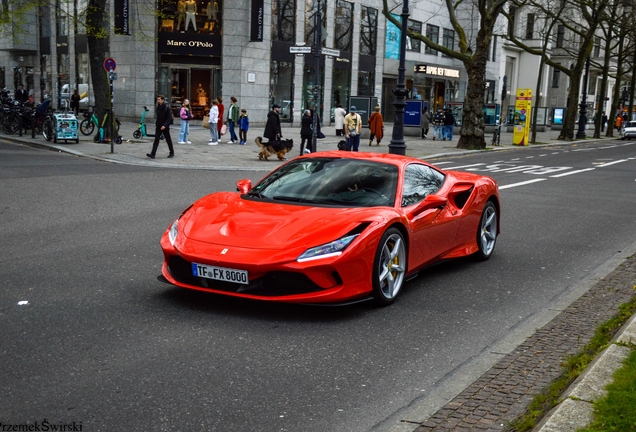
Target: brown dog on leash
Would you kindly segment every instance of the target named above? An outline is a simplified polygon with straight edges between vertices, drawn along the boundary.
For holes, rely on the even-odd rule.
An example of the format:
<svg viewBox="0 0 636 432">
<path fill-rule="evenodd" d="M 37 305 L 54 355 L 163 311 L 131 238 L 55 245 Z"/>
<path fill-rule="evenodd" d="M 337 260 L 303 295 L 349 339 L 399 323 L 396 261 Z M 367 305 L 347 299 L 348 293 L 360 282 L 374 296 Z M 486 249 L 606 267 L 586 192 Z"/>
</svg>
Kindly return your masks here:
<svg viewBox="0 0 636 432">
<path fill-rule="evenodd" d="M 269 160 L 269 157 L 275 153 L 280 161 L 287 159 L 283 156 L 287 153 L 293 148 L 293 140 L 289 139 L 274 141 L 270 140 L 268 144 L 263 144 L 261 136 L 255 139 L 256 144 L 262 149 L 259 153 L 259 160 Z"/>
</svg>

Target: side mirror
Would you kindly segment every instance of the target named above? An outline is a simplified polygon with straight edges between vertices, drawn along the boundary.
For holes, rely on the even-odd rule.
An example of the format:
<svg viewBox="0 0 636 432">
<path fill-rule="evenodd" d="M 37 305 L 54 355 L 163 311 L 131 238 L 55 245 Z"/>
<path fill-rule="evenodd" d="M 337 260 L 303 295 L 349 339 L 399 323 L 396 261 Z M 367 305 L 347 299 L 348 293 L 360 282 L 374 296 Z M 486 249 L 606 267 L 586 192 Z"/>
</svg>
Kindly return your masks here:
<svg viewBox="0 0 636 432">
<path fill-rule="evenodd" d="M 252 183 L 250 179 L 243 179 L 241 180 L 240 180 L 236 183 L 237 187 L 237 191 L 241 192 L 243 194 L 247 193 L 252 187 Z"/>
<path fill-rule="evenodd" d="M 416 206 L 409 216 L 411 218 L 427 210 L 436 208 L 441 209 L 445 207 L 448 203 L 448 199 L 437 195 L 428 195 L 425 199 Z"/>
</svg>

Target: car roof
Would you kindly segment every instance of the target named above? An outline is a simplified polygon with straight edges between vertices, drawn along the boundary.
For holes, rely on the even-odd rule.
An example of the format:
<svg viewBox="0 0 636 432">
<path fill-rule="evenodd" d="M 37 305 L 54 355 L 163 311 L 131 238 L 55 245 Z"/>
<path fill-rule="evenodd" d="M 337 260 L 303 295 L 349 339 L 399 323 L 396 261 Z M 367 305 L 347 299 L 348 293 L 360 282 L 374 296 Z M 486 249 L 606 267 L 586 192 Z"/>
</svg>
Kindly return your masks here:
<svg viewBox="0 0 636 432">
<path fill-rule="evenodd" d="M 403 155 L 379 153 L 365 152 L 330 151 L 324 151 L 304 155 L 300 157 L 304 159 L 309 158 L 327 157 L 332 158 L 354 159 L 361 160 L 365 160 L 392 164 L 400 166 L 415 162 L 429 165 L 431 165 L 423 160 Z"/>
</svg>

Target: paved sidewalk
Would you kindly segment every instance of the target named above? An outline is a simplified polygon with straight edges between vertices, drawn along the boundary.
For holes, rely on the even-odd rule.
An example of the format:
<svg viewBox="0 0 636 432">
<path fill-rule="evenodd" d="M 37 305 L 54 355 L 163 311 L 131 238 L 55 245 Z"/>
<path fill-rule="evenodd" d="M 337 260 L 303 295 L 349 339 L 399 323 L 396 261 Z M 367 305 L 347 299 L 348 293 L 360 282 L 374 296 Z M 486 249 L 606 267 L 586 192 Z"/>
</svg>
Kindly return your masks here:
<svg viewBox="0 0 636 432">
<path fill-rule="evenodd" d="M 632 251 L 627 251 L 611 263 L 617 268 L 608 275 L 602 275 L 594 286 L 580 288 L 585 292 L 579 299 L 560 309 L 558 304 L 551 309 L 549 322 L 531 335 L 521 345 L 508 349 L 507 354 L 493 352 L 500 360 L 480 377 L 458 394 L 440 396 L 435 403 L 437 408 L 431 410 L 430 400 L 414 408 L 411 415 L 393 428 L 393 432 L 457 431 L 480 430 L 499 431 L 508 430 L 508 423 L 524 411 L 533 396 L 551 383 L 561 373 L 563 361 L 587 343 L 598 325 L 616 313 L 619 305 L 633 297 L 636 278 L 636 243 Z M 165 141 L 161 141 L 155 160 L 146 157 L 152 146 L 152 138 L 133 139 L 133 132 L 138 128 L 136 123 L 123 123 L 120 132 L 124 142 L 118 145 L 102 144 L 93 143 L 92 136 L 80 136 L 80 143 L 54 143 L 44 140 L 41 135 L 36 137 L 0 134 L 0 139 L 36 146 L 110 162 L 152 167 L 189 169 L 269 171 L 282 164 L 275 157 L 269 161 L 258 161 L 259 148 L 253 141 L 263 130 L 249 130 L 247 145 L 227 144 L 229 134 L 216 146 L 208 146 L 209 131 L 201 127 L 198 121 L 192 122 L 189 139 L 193 144 L 177 145 L 178 125 L 170 129 L 175 149 L 175 157 L 167 160 L 168 150 Z M 574 431 L 589 419 L 590 403 L 582 411 L 577 399 L 592 400 L 599 396 L 577 393 L 578 385 L 590 387 L 589 380 L 583 384 L 577 384 L 553 415 L 546 417 L 541 424 L 542 431 Z M 456 148 L 458 135 L 451 142 L 405 136 L 406 155 L 424 159 L 474 152 Z M 598 360 L 589 375 L 603 377 L 592 382 L 600 392 L 607 379 L 619 365 L 612 350 L 613 361 Z M 364 131 L 360 147 L 360 151 L 387 152 L 393 128 L 387 124 L 386 135 L 381 146 L 368 146 L 368 131 Z M 318 150 L 336 150 L 339 139 L 331 126 L 322 129 L 327 137 L 318 141 Z M 559 131 L 538 132 L 536 145 L 567 145 L 572 143 L 556 140 Z M 284 137 L 294 139 L 294 147 L 288 158 L 299 155 L 299 127 L 282 126 Z M 486 151 L 512 149 L 512 133 L 503 132 L 500 147 L 487 146 Z M 628 334 L 636 335 L 636 324 L 632 323 Z M 491 139 L 492 134 L 487 134 L 487 144 Z M 592 131 L 588 131 L 588 138 L 592 137 Z"/>
<path fill-rule="evenodd" d="M 174 124 L 170 130 L 175 150 L 175 157 L 167 160 L 168 150 L 166 142 L 161 140 L 155 159 L 151 160 L 145 155 L 151 151 L 153 138 L 133 139 L 133 133 L 139 125 L 135 123 L 122 123 L 120 133 L 123 139 L 122 144 L 113 145 L 115 153 L 111 153 L 111 144 L 95 144 L 90 136 L 80 135 L 80 143 L 71 142 L 48 142 L 40 135 L 32 139 L 30 134 L 20 137 L 16 135 L 0 135 L 13 141 L 56 149 L 65 152 L 118 163 L 148 166 L 175 168 L 223 170 L 248 170 L 269 171 L 282 164 L 275 156 L 268 161 L 259 161 L 258 156 L 260 149 L 254 141 L 257 136 L 262 136 L 263 128 L 252 128 L 248 133 L 247 145 L 229 144 L 229 133 L 222 137 L 221 144 L 214 146 L 207 145 L 210 138 L 209 130 L 201 127 L 201 120 L 194 120 L 191 125 L 189 139 L 193 144 L 177 145 L 179 126 Z M 448 154 L 472 152 L 456 148 L 459 136 L 455 134 L 452 141 L 442 141 L 409 136 L 405 137 L 407 155 L 423 159 Z M 360 151 L 381 152 L 388 153 L 393 129 L 391 125 L 386 125 L 385 136 L 380 146 L 368 146 L 368 130 L 363 130 L 361 140 Z M 337 144 L 341 138 L 336 136 L 334 127 L 326 127 L 322 129 L 327 138 L 318 140 L 318 150 L 337 150 Z M 288 155 L 288 159 L 299 155 L 300 128 L 282 124 L 284 138 L 294 139 L 294 147 Z M 537 133 L 537 142 L 543 144 L 568 144 L 563 141 L 556 141 L 560 131 L 548 131 Z M 512 148 L 512 133 L 503 132 L 500 147 L 491 147 L 492 133 L 487 134 L 487 150 Z M 154 125 L 147 124 L 148 128 L 154 132 Z M 431 129 L 428 137 L 433 137 Z M 590 138 L 593 131 L 589 131 Z"/>
</svg>

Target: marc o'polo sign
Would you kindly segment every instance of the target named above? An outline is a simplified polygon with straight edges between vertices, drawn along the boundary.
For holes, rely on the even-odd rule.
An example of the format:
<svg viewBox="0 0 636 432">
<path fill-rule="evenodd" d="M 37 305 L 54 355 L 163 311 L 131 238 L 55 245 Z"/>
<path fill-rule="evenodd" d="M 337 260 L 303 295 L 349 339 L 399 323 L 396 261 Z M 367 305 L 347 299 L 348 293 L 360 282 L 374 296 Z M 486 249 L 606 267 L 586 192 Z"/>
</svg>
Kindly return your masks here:
<svg viewBox="0 0 636 432">
<path fill-rule="evenodd" d="M 251 15 L 250 38 L 251 42 L 263 42 L 264 20 L 264 0 L 252 0 L 251 5 Z"/>
<path fill-rule="evenodd" d="M 221 56 L 221 35 L 196 34 L 176 32 L 158 32 L 159 38 L 158 49 L 161 54 L 187 55 L 204 56 Z"/>
</svg>

